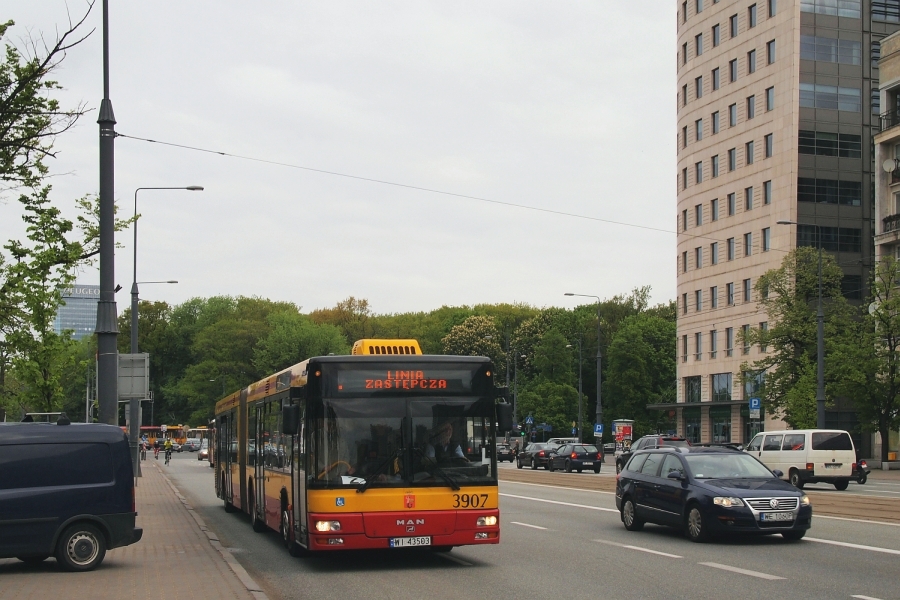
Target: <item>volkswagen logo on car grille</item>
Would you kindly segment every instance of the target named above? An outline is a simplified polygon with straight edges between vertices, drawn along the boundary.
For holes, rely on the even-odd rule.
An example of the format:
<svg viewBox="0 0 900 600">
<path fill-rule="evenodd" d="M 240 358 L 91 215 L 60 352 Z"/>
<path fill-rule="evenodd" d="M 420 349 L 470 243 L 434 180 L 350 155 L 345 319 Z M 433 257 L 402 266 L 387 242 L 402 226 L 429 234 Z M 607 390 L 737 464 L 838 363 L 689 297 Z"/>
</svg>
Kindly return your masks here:
<svg viewBox="0 0 900 600">
<path fill-rule="evenodd" d="M 778 499 L 774 498 L 772 498 L 769 502 L 770 508 L 774 509 L 778 508 L 779 503 Z"/>
</svg>

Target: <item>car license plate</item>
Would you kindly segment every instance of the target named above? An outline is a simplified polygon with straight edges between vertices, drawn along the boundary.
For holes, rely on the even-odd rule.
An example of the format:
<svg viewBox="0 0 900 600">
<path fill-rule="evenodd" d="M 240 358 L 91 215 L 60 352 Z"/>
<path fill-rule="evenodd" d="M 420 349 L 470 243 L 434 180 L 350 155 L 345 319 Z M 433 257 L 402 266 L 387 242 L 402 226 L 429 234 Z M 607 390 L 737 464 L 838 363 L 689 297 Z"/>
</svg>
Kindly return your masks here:
<svg viewBox="0 0 900 600">
<path fill-rule="evenodd" d="M 421 537 L 414 537 L 392 538 L 389 540 L 391 548 L 423 546 L 431 546 L 431 536 L 423 536 Z"/>
<path fill-rule="evenodd" d="M 825 463 L 824 466 L 827 469 L 836 469 L 841 467 L 843 463 Z"/>
<path fill-rule="evenodd" d="M 760 521 L 791 521 L 795 518 L 792 512 L 771 512 L 767 513 L 760 513 Z"/>
<path fill-rule="evenodd" d="M 593 466 L 594 463 L 592 462 L 586 461 L 581 464 L 584 466 Z"/>
</svg>

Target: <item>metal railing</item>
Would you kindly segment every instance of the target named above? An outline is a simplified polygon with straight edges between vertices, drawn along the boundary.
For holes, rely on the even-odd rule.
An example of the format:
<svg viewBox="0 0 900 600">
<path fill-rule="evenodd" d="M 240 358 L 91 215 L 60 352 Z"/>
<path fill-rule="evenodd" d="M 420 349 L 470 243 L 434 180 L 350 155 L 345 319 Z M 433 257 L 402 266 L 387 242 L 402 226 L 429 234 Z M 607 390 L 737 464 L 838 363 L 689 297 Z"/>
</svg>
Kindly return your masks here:
<svg viewBox="0 0 900 600">
<path fill-rule="evenodd" d="M 880 114 L 881 131 L 885 131 L 895 126 L 900 125 L 900 108 L 898 108 L 893 110 Z"/>
<path fill-rule="evenodd" d="M 893 231 L 900 230 L 900 213 L 888 216 L 882 219 L 883 227 L 882 233 L 887 233 Z"/>
</svg>

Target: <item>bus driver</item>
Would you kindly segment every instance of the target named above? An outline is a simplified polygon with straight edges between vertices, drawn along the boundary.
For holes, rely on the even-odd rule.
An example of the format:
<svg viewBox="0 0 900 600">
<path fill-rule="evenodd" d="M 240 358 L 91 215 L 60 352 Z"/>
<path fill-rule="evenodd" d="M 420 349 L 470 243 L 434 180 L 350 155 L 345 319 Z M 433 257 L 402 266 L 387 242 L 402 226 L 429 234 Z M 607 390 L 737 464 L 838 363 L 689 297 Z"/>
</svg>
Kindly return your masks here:
<svg viewBox="0 0 900 600">
<path fill-rule="evenodd" d="M 437 462 L 441 462 L 448 461 L 453 458 L 460 458 L 465 460 L 465 456 L 459 443 L 453 437 L 453 428 L 450 421 L 444 421 L 438 425 L 431 437 L 430 442 L 426 445 L 425 452 L 426 457 L 433 459 Z"/>
</svg>

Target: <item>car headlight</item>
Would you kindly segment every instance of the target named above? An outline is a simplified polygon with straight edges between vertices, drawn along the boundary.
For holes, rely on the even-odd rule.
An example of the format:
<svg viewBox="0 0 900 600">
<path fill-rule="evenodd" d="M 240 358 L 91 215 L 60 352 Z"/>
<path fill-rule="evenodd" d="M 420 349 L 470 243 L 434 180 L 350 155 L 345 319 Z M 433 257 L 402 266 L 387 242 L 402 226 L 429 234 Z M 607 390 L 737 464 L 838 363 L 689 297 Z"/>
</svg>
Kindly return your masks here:
<svg viewBox="0 0 900 600">
<path fill-rule="evenodd" d="M 803 506 L 809 506 L 811 503 L 810 498 L 805 494 L 801 496 L 800 501 L 800 505 Z"/>
<path fill-rule="evenodd" d="M 732 507 L 743 506 L 744 502 L 740 498 L 732 497 L 714 497 L 713 500 L 714 504 L 725 507 Z"/>
</svg>

